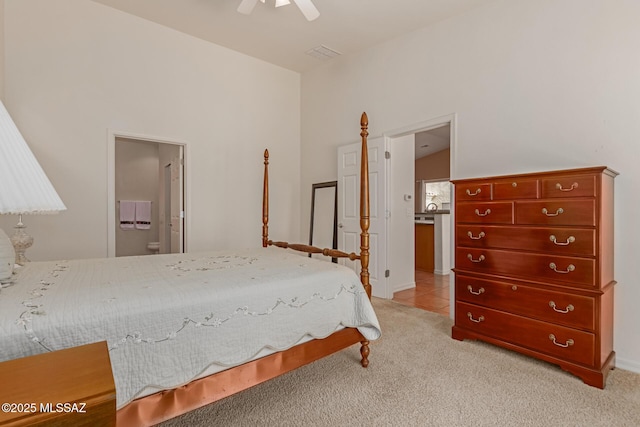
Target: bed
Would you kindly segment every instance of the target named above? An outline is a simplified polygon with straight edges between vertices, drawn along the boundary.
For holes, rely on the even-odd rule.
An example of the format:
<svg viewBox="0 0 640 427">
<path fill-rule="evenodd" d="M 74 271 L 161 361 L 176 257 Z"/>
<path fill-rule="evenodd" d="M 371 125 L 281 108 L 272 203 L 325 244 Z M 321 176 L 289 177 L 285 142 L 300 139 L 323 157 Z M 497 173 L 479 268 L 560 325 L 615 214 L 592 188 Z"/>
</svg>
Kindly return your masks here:
<svg viewBox="0 0 640 427">
<path fill-rule="evenodd" d="M 0 292 L 0 362 L 17 358 L 106 340 L 117 390 L 117 425 L 153 425 L 238 392 L 360 342 L 361 365 L 368 366 L 369 342 L 380 337 L 380 327 L 370 302 L 368 234 L 369 218 L 367 139 L 368 117 L 363 113 L 361 120 L 362 156 L 361 183 L 361 250 L 359 254 L 271 240 L 268 235 L 269 153 L 265 149 L 262 248 L 197 253 L 28 263 L 17 272 L 13 285 Z M 349 267 L 301 255 L 296 252 L 321 254 L 334 258 L 347 258 L 361 263 L 360 279 Z"/>
</svg>

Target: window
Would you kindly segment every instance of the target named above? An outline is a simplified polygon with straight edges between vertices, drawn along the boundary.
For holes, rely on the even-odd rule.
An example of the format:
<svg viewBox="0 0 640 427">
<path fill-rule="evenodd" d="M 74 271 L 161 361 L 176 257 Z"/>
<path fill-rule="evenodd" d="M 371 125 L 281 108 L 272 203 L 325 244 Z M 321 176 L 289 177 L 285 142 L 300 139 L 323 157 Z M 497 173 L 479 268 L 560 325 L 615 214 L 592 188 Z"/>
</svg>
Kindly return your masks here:
<svg viewBox="0 0 640 427">
<path fill-rule="evenodd" d="M 429 181 L 423 180 L 422 183 L 422 204 L 421 204 L 423 211 L 434 210 L 449 210 L 451 197 L 451 186 L 449 181 Z"/>
</svg>

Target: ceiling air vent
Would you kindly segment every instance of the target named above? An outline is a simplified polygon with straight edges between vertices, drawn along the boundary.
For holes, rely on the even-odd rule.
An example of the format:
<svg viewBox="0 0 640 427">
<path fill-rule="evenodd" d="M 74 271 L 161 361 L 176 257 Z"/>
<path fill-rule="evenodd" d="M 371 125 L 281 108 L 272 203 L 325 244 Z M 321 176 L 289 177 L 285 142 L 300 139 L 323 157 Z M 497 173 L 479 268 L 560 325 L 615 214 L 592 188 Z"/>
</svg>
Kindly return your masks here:
<svg viewBox="0 0 640 427">
<path fill-rule="evenodd" d="M 323 45 L 322 45 L 309 50 L 305 53 L 307 54 L 321 60 L 325 60 L 333 58 L 342 54 L 338 52 Z"/>
</svg>

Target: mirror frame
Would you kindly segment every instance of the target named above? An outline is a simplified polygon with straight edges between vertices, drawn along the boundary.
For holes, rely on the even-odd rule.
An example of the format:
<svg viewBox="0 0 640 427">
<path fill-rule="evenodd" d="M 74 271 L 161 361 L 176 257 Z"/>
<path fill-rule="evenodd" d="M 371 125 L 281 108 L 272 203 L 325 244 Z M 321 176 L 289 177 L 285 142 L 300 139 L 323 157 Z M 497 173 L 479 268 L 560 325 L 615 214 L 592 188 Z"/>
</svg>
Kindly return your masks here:
<svg viewBox="0 0 640 427">
<path fill-rule="evenodd" d="M 337 233 L 337 202 L 338 200 L 337 181 L 332 181 L 320 183 L 312 184 L 311 211 L 310 224 L 309 245 L 313 247 L 314 227 L 314 220 L 316 207 L 316 190 L 327 188 L 334 188 L 333 221 L 332 249 L 337 249 L 338 238 Z M 337 258 L 332 258 L 332 262 L 337 263 Z M 308 257 L 312 257 L 311 252 Z"/>
</svg>

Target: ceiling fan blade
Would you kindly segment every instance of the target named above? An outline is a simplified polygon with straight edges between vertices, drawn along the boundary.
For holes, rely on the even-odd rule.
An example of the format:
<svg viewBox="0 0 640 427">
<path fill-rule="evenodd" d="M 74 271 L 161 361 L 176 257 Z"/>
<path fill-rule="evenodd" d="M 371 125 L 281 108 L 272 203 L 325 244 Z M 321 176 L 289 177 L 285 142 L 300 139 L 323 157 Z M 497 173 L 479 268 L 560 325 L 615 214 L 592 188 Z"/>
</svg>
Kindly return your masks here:
<svg viewBox="0 0 640 427">
<path fill-rule="evenodd" d="M 316 7 L 313 4 L 311 0 L 293 0 L 301 11 L 305 17 L 308 21 L 312 21 L 319 17 L 320 14 Z"/>
<path fill-rule="evenodd" d="M 237 10 L 239 12 L 243 14 L 249 15 L 252 12 L 258 1 L 259 0 L 242 0 L 242 1 Z"/>
</svg>

